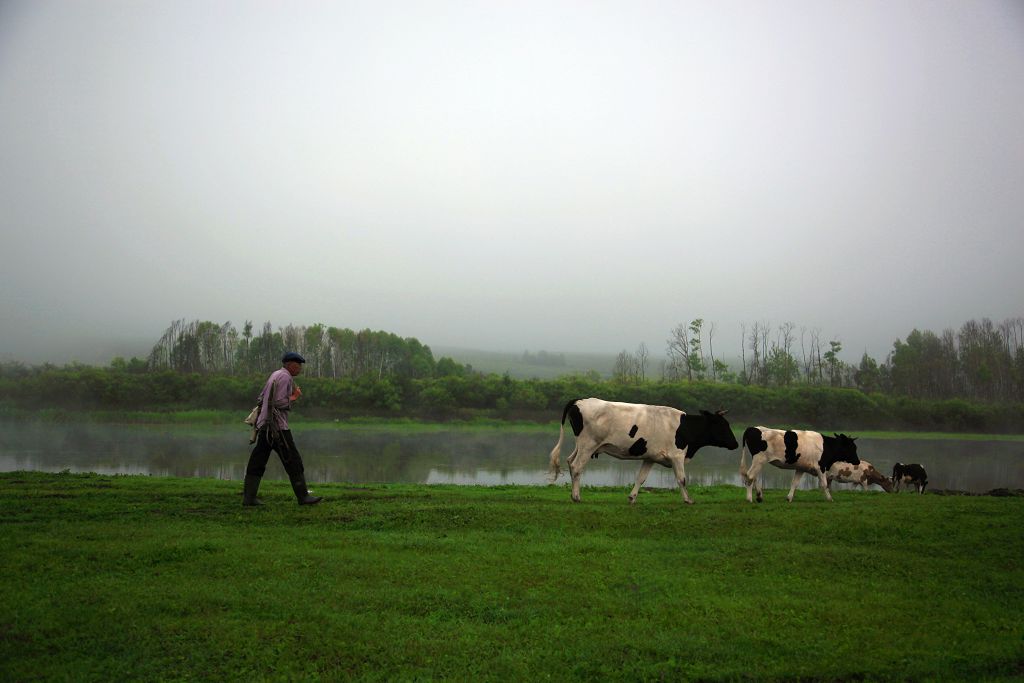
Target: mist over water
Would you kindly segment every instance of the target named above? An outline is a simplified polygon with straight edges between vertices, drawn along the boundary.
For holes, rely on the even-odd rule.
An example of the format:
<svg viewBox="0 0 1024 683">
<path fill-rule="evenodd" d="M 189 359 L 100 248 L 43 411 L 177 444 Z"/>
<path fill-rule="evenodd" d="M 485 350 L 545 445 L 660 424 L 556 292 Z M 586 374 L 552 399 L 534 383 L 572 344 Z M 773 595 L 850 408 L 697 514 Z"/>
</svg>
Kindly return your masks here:
<svg viewBox="0 0 1024 683">
<path fill-rule="evenodd" d="M 457 429 L 417 432 L 376 428 L 368 429 L 297 428 L 294 432 L 310 482 L 459 484 L 464 485 L 545 485 L 549 454 L 558 432 L 493 429 Z M 246 429 L 232 426 L 208 427 L 5 424 L 0 432 L 0 471 L 33 470 L 230 479 L 242 480 L 249 453 Z M 858 442 L 860 456 L 888 474 L 896 462 L 923 464 L 929 475 L 929 489 L 946 489 L 982 493 L 997 488 L 1024 488 L 1024 446 L 1021 442 L 876 439 L 862 438 Z M 738 469 L 740 452 L 705 447 L 687 465 L 687 475 L 693 485 L 740 484 Z M 583 475 L 584 486 L 618 486 L 625 490 L 633 485 L 639 464 L 602 455 L 590 461 Z M 789 488 L 793 472 L 765 467 L 764 485 L 769 488 Z M 672 470 L 658 466 L 651 471 L 646 487 L 676 488 Z M 278 458 L 272 455 L 265 475 L 270 479 L 286 479 Z M 561 485 L 569 482 L 565 460 L 572 449 L 571 437 L 563 444 Z M 817 482 L 805 475 L 801 488 L 814 488 Z M 832 488 L 849 488 L 835 483 Z"/>
</svg>

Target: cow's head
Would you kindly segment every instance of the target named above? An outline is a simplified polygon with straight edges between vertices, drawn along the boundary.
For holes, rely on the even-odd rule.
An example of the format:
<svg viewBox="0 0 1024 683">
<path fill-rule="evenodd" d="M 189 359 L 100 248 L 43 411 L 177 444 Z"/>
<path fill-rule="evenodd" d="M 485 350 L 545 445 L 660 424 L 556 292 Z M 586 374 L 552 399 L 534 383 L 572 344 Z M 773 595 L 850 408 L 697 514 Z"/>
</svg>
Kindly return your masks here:
<svg viewBox="0 0 1024 683">
<path fill-rule="evenodd" d="M 884 474 L 869 464 L 864 474 L 867 484 L 875 484 L 881 487 L 886 492 L 892 492 L 893 488 L 891 481 Z"/>
<path fill-rule="evenodd" d="M 822 453 L 818 464 L 822 471 L 827 471 L 835 462 L 846 462 L 856 466 L 860 464 L 855 443 L 856 439 L 843 434 L 835 434 L 831 437 L 822 434 Z"/>
<path fill-rule="evenodd" d="M 725 417 L 728 411 L 721 409 L 714 413 L 702 410 L 701 413 L 706 419 L 709 444 L 714 446 L 734 450 L 739 446 L 736 438 L 728 421 Z"/>
<path fill-rule="evenodd" d="M 833 434 L 837 441 L 837 459 L 845 461 L 855 465 L 860 464 L 860 460 L 857 454 L 857 448 L 855 443 L 856 438 L 848 436 L 844 434 Z"/>
</svg>

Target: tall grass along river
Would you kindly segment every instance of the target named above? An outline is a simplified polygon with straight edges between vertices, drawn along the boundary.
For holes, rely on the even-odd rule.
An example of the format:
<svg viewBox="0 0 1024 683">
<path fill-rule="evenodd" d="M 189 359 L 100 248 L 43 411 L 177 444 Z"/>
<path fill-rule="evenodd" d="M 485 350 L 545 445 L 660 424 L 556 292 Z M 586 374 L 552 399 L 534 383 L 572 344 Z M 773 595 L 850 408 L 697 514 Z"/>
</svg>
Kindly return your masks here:
<svg viewBox="0 0 1024 683">
<path fill-rule="evenodd" d="M 321 483 L 316 490 L 326 501 L 315 507 L 297 507 L 286 482 L 265 481 L 263 508 L 242 508 L 240 482 L 205 478 L 127 476 L 19 471 L 0 474 L 0 680 L 630 680 L 1015 680 L 1024 675 L 1024 498 L 837 491 L 831 505 L 811 491 L 787 505 L 782 490 L 768 490 L 764 504 L 748 505 L 735 485 L 691 486 L 696 505 L 684 506 L 674 490 L 650 488 L 630 507 L 621 488 L 585 488 L 581 504 L 571 504 L 567 487 Z"/>
</svg>

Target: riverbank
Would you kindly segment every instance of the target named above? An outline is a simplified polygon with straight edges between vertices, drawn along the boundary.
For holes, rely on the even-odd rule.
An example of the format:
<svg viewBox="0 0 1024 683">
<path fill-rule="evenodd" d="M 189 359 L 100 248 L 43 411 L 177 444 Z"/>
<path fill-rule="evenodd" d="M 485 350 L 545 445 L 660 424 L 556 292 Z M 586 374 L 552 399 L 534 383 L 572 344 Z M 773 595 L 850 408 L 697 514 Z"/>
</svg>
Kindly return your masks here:
<svg viewBox="0 0 1024 683">
<path fill-rule="evenodd" d="M 917 399 L 901 394 L 866 393 L 852 388 L 827 387 L 813 384 L 779 387 L 700 381 L 648 381 L 624 383 L 577 375 L 548 380 L 515 380 L 508 376 L 478 374 L 426 376 L 397 381 L 372 373 L 355 378 L 302 377 L 301 412 L 307 418 L 402 417 L 441 421 L 487 419 L 547 422 L 560 417 L 567 402 L 581 397 L 595 396 L 622 402 L 683 407 L 690 411 L 728 409 L 733 423 L 783 425 L 795 429 L 816 429 L 824 425 L 839 427 L 841 431 L 884 430 L 983 433 L 1024 433 L 1024 403 L 1010 399 L 998 401 L 968 400 L 964 398 Z M 0 416 L 18 416 L 27 411 L 131 411 L 228 410 L 247 415 L 266 376 L 190 372 L 150 371 L 140 368 L 93 368 L 82 366 L 29 368 L 10 366 L 0 368 Z"/>
<path fill-rule="evenodd" d="M 466 420 L 429 420 L 401 417 L 348 417 L 344 419 L 310 418 L 297 411 L 289 420 L 298 429 L 379 430 L 418 432 L 431 432 L 455 430 L 508 430 L 527 433 L 542 432 L 557 435 L 560 426 L 557 420 L 542 422 L 523 420 L 506 420 L 484 417 Z M 0 417 L 0 421 L 20 421 L 60 423 L 131 424 L 209 426 L 238 425 L 240 429 L 245 429 L 240 412 L 228 410 L 124 411 L 99 411 L 52 409 L 38 409 Z M 841 425 L 817 427 L 822 433 L 849 432 L 861 438 L 884 439 L 990 441 L 1024 442 L 1024 434 L 919 431 L 869 430 L 854 431 Z M 739 436 L 748 425 L 733 423 L 733 431 Z M 798 428 L 793 425 L 782 425 L 788 428 Z"/>
<path fill-rule="evenodd" d="M 619 489 L 584 489 L 582 504 L 572 505 L 565 487 L 492 487 L 321 484 L 322 505 L 300 509 L 284 482 L 264 482 L 265 508 L 241 508 L 238 481 L 16 472 L 0 475 L 3 596 L 0 607 L 0 675 L 4 679 L 146 680 L 239 678 L 397 680 L 441 678 L 485 680 L 796 679 L 1009 679 L 1024 673 L 1024 573 L 1023 498 L 918 496 L 838 491 L 831 505 L 812 495 L 786 505 L 781 491 L 759 507 L 737 500 L 735 486 L 690 487 L 697 505 L 682 506 L 677 491 L 646 491 L 631 509 Z"/>
</svg>

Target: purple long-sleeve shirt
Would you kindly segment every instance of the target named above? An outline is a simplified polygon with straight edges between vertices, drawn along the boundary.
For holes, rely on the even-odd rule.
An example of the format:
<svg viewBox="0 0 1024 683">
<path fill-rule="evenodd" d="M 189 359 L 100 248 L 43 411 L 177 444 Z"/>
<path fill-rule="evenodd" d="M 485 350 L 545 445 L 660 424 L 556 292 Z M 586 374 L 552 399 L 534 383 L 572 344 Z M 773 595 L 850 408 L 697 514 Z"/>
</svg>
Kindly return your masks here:
<svg viewBox="0 0 1024 683">
<path fill-rule="evenodd" d="M 277 429 L 288 430 L 288 415 L 292 402 L 290 398 L 294 390 L 294 381 L 287 369 L 283 367 L 270 375 L 260 394 L 261 408 L 257 422 L 257 428 L 261 428 L 267 423 L 269 406 L 273 405 L 277 408 L 275 412 Z M 269 398 L 273 386 L 273 398 Z"/>
</svg>

